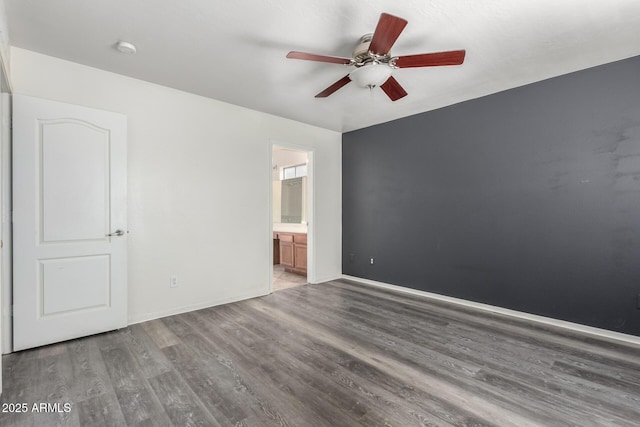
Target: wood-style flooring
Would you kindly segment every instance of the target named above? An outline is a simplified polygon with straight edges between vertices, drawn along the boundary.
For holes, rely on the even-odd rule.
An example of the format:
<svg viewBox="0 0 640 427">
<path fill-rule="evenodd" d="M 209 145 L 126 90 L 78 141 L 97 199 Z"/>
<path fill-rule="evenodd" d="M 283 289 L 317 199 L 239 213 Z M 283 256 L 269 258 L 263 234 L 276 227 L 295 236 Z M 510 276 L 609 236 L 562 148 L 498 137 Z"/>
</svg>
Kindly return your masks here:
<svg viewBox="0 0 640 427">
<path fill-rule="evenodd" d="M 269 296 L 155 320 L 116 331 L 4 356 L 2 405 L 27 403 L 28 413 L 0 412 L 0 426 L 108 426 L 131 425 L 158 426 L 419 426 L 445 425 L 554 426 L 638 426 L 640 422 L 640 348 L 606 341 L 498 315 L 340 281 L 281 290 Z M 51 405 L 46 413 L 30 412 L 34 403 L 70 403 L 69 412 Z"/>
<path fill-rule="evenodd" d="M 284 266 L 280 264 L 273 266 L 273 277 L 272 290 L 276 291 L 290 288 L 307 284 L 307 277 L 297 274 L 286 272 Z"/>
</svg>

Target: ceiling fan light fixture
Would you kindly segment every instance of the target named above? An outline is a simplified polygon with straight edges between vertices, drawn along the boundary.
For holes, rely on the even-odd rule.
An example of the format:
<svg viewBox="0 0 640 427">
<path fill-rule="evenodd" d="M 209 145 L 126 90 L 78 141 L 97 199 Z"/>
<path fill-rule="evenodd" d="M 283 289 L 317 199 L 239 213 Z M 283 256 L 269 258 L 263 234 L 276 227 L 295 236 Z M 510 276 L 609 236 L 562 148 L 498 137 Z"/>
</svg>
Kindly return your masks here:
<svg viewBox="0 0 640 427">
<path fill-rule="evenodd" d="M 384 64 L 371 63 L 367 65 L 357 68 L 349 74 L 349 78 L 358 86 L 367 88 L 371 88 L 379 86 L 385 82 L 392 75 L 392 68 Z"/>
</svg>

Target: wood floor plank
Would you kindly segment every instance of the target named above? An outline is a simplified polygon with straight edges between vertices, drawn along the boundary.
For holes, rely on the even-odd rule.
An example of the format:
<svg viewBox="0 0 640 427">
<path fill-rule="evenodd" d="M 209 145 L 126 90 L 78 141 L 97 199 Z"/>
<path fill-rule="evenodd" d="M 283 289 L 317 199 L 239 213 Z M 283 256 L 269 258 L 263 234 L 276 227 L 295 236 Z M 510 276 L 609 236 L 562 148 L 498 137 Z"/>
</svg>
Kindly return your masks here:
<svg viewBox="0 0 640 427">
<path fill-rule="evenodd" d="M 352 334 L 344 329 L 333 330 L 325 325 L 319 327 L 317 321 L 309 321 L 289 314 L 272 304 L 268 306 L 260 301 L 253 300 L 244 303 L 256 309 L 261 310 L 284 322 L 296 323 L 299 329 L 314 335 L 319 339 L 329 344 L 337 347 L 356 358 L 362 360 L 388 375 L 393 376 L 409 383 L 411 387 L 427 389 L 438 389 L 440 395 L 451 401 L 459 401 L 459 405 L 463 410 L 471 412 L 477 417 L 499 425 L 503 424 L 516 423 L 522 426 L 539 424 L 540 422 L 535 416 L 530 420 L 516 412 L 503 409 L 493 402 L 486 401 L 483 397 L 469 393 L 463 388 L 456 384 L 449 383 L 433 376 L 426 375 L 414 366 L 407 365 L 391 356 L 376 350 L 377 345 L 362 347 L 359 341 L 354 344 Z M 293 306 L 289 305 L 285 308 L 293 311 Z M 460 375 L 457 371 L 452 376 Z"/>
<path fill-rule="evenodd" d="M 510 394 L 498 394 L 496 397 L 500 399 L 502 404 L 510 404 L 514 411 L 519 407 L 523 406 L 526 396 L 522 396 L 520 401 L 514 400 L 514 396 Z M 540 417 L 548 417 L 548 412 L 553 412 L 554 408 L 547 409 L 545 407 L 539 408 L 534 408 L 536 407 L 529 404 L 524 406 L 525 410 L 532 411 L 530 416 L 535 416 L 535 414 Z M 466 390 L 477 388 L 477 384 L 468 384 L 465 388 Z M 291 304 L 290 307 L 305 307 L 305 304 Z M 304 316 L 308 317 L 308 313 L 302 310 L 301 317 Z M 347 330 L 352 331 L 351 324 L 345 325 Z M 492 390 L 484 390 L 484 393 L 479 393 L 482 394 L 491 393 Z M 330 317 L 334 317 L 324 312 L 323 315 Z M 337 318 L 341 318 L 340 316 L 336 316 Z M 541 411 L 540 409 L 545 409 Z M 477 391 L 481 392 L 482 390 Z"/>
<path fill-rule="evenodd" d="M 637 426 L 640 415 L 640 347 L 444 302 L 343 281 L 286 289 L 264 297 L 155 320 L 116 331 L 3 356 L 3 390 L 0 403 L 70 403 L 70 412 L 0 412 L 0 426 L 78 426 L 90 425 L 181 426 L 185 425 L 230 426 L 506 426 Z"/>
<path fill-rule="evenodd" d="M 39 358 L 44 358 L 48 357 L 62 354 L 67 351 L 68 346 L 64 343 L 57 343 L 53 344 L 38 348 L 38 351 L 34 352 L 33 355 Z"/>
<path fill-rule="evenodd" d="M 438 343 L 432 343 L 430 334 L 428 341 L 423 341 L 420 335 L 413 332 L 425 332 L 418 328 L 412 327 L 409 341 L 404 340 L 403 346 L 408 347 L 416 344 L 420 346 L 428 346 L 449 360 L 461 359 L 474 363 L 483 369 L 483 377 L 501 378 L 500 384 L 506 384 L 511 380 L 524 381 L 536 390 L 541 401 L 562 403 L 561 410 L 557 404 L 553 406 L 552 411 L 565 410 L 580 413 L 581 402 L 592 401 L 591 394 L 595 391 L 591 389 L 576 400 L 574 391 L 566 391 L 558 398 L 558 388 L 550 388 L 548 382 L 540 380 L 538 376 L 545 373 L 540 368 L 534 369 L 534 363 L 541 364 L 549 368 L 556 363 L 553 359 L 529 355 L 536 348 L 530 348 L 505 357 L 504 352 L 508 353 L 517 347 L 510 343 L 502 349 L 493 347 L 494 343 L 490 336 L 482 340 L 491 342 L 491 346 L 482 345 L 480 341 L 471 346 L 473 350 L 469 352 L 462 358 L 458 347 L 454 352 L 448 345 L 443 347 Z M 376 321 L 375 315 L 369 314 L 365 316 L 364 313 L 373 313 L 378 309 L 372 306 L 366 310 L 360 310 L 361 316 L 354 316 L 356 302 L 349 300 L 348 312 L 342 312 L 346 307 L 336 308 L 325 298 L 326 294 L 306 289 L 308 293 L 314 292 L 313 301 L 309 300 L 301 306 L 317 305 L 321 307 L 329 307 L 332 314 L 341 311 L 340 318 L 356 318 L 368 327 L 375 326 L 376 332 L 387 332 L 387 339 L 403 341 L 402 328 L 395 324 L 397 319 L 402 317 L 401 313 L 388 313 L 393 315 L 388 317 L 395 320 L 387 323 Z M 615 413 L 626 410 L 624 401 L 630 400 L 624 395 L 611 404 L 612 413 L 602 413 L 603 418 L 615 417 Z M 447 325 L 446 333 L 455 338 L 456 334 L 450 329 L 456 325 L 452 323 Z M 602 388 L 603 398 L 617 391 Z M 627 405 L 638 406 L 636 401 L 627 401 Z M 491 358 L 483 358 L 482 354 L 492 354 Z M 394 326 L 390 332 L 388 324 Z M 525 398 L 528 392 L 522 391 Z M 469 342 L 470 338 L 466 337 L 465 341 Z"/>
<path fill-rule="evenodd" d="M 149 380 L 150 383 L 156 395 L 162 404 L 172 423 L 178 426 L 209 426 L 213 427 L 221 425 L 204 407 L 199 399 L 176 372 L 171 371 L 159 375 Z"/>
<path fill-rule="evenodd" d="M 151 338 L 158 348 L 163 349 L 163 348 L 179 344 L 180 342 L 179 338 L 172 333 L 164 324 L 160 319 L 156 319 L 151 321 L 142 323 L 141 325 L 147 335 Z"/>
<path fill-rule="evenodd" d="M 163 407 L 152 390 L 145 376 L 141 374 L 141 368 L 125 342 L 121 342 L 116 339 L 118 335 L 112 334 L 102 336 L 105 345 L 101 353 L 124 418 L 129 425 L 137 425 L 145 422 L 157 425 L 170 425 L 170 421 Z"/>
<path fill-rule="evenodd" d="M 222 337 L 211 334 L 210 330 L 197 328 L 204 333 L 181 336 L 182 341 L 201 356 L 211 355 L 209 368 L 218 373 L 220 380 L 224 381 L 220 390 L 228 389 L 230 385 L 236 393 L 236 398 L 241 402 L 245 402 L 246 407 L 252 410 L 255 418 L 261 421 L 261 425 L 299 425 L 293 421 L 301 418 L 310 419 L 309 425 L 313 425 L 314 414 L 308 411 L 307 406 L 293 395 L 290 389 L 272 381 L 266 375 L 259 375 L 260 368 L 256 366 L 256 362 L 243 355 L 238 358 L 239 353 L 234 349 L 235 344 L 227 341 Z M 180 315 L 180 320 L 186 321 L 189 325 L 200 324 L 200 319 L 189 314 Z M 287 410 L 287 415 L 278 407 L 283 405 Z"/>
<path fill-rule="evenodd" d="M 325 345 L 311 336 L 298 332 L 293 334 L 287 323 L 279 323 L 259 312 L 249 312 L 245 319 L 247 327 L 261 329 L 262 333 L 273 337 L 273 344 L 298 357 L 301 363 L 305 363 L 316 372 L 332 380 L 382 413 L 381 419 L 386 420 L 387 418 L 403 425 L 412 425 L 417 421 L 439 425 L 489 425 L 480 419 L 474 418 L 458 410 L 453 416 L 452 408 L 441 402 L 435 402 L 431 396 L 422 395 L 416 396 L 419 392 L 400 382 L 395 382 L 387 376 L 382 375 L 371 366 L 365 367 L 366 363 L 355 359 L 331 346 Z M 242 314 L 248 310 L 235 309 Z"/>
<path fill-rule="evenodd" d="M 66 352 L 69 356 L 72 371 L 72 375 L 69 379 L 69 393 L 70 399 L 76 402 L 80 402 L 92 397 L 114 391 L 98 346 L 98 339 L 95 337 L 89 337 L 82 340 L 75 340 L 68 343 Z"/>
<path fill-rule="evenodd" d="M 227 398 L 224 394 L 231 393 L 235 394 L 238 390 L 234 387 L 225 387 L 224 383 L 220 381 L 216 374 L 217 370 L 208 370 L 206 360 L 204 364 L 197 354 L 189 349 L 187 345 L 175 345 L 163 349 L 163 352 L 176 368 L 177 372 L 181 375 L 189 386 L 200 399 L 209 412 L 218 422 L 227 421 L 232 425 L 236 425 L 242 423 L 247 417 L 247 415 L 240 405 L 234 403 L 234 399 Z"/>
<path fill-rule="evenodd" d="M 457 327 L 463 334 L 460 339 L 452 339 L 453 345 L 471 352 L 491 355 L 491 360 L 504 359 L 504 355 L 520 348 L 526 350 L 517 357 L 507 357 L 518 364 L 520 370 L 529 370 L 534 377 L 531 381 L 542 379 L 544 384 L 550 388 L 569 386 L 562 394 L 574 396 L 579 404 L 603 400 L 609 400 L 608 407 L 614 412 L 624 411 L 628 407 L 638 407 L 637 395 L 587 382 L 579 378 L 571 378 L 567 375 L 559 375 L 559 370 L 549 370 L 541 369 L 541 363 L 552 365 L 558 360 L 566 360 L 590 366 L 597 370 L 615 371 L 612 375 L 629 375 L 636 378 L 640 367 L 640 349 L 622 344 L 595 340 L 589 337 L 576 335 L 571 332 L 555 333 L 555 327 L 548 328 L 533 324 L 528 328 L 519 320 L 513 325 L 513 319 L 505 319 L 504 324 L 493 320 L 487 322 L 486 317 L 493 319 L 502 316 L 466 310 L 460 313 Z M 397 295 L 380 290 L 366 288 L 365 293 L 379 295 L 395 299 Z M 433 301 L 414 299 L 418 307 L 425 303 L 437 313 L 442 307 L 432 307 Z M 456 314 L 455 307 L 449 307 L 444 306 L 445 316 L 453 320 L 452 313 Z M 351 288 L 353 285 L 333 282 L 332 286 Z M 500 362 L 501 371 L 505 369 L 505 362 Z M 589 343 L 598 344 L 588 348 Z M 398 299 L 403 303 L 408 302 L 403 299 Z M 477 315 L 481 320 L 473 319 Z M 458 343 L 464 343 L 461 348 Z"/>
<path fill-rule="evenodd" d="M 246 420 L 259 420 L 258 425 L 287 425 L 286 421 L 282 421 L 282 416 L 267 402 L 262 400 L 256 393 L 253 387 L 247 383 L 236 367 L 229 354 L 215 343 L 207 339 L 208 335 L 204 330 L 204 334 L 196 332 L 184 319 L 182 315 L 163 319 L 164 324 L 179 337 L 182 343 L 193 355 L 193 359 L 197 364 L 201 364 L 206 374 L 206 381 L 210 381 L 214 391 L 222 399 L 219 408 L 229 420 L 242 417 L 238 412 L 237 407 L 248 414 Z"/>
<path fill-rule="evenodd" d="M 127 425 L 123 415 L 118 401 L 114 393 L 109 393 L 90 398 L 78 404 L 78 409 L 80 425 L 85 426 L 109 426 L 118 427 Z"/>
<path fill-rule="evenodd" d="M 3 356 L 3 392 L 0 396 L 0 404 L 23 404 L 27 407 L 18 412 L 8 410 L 0 412 L 0 426 L 80 426 L 77 412 L 58 412 L 58 408 L 41 408 L 39 403 L 63 404 L 72 402 L 67 393 L 66 379 L 70 373 L 70 366 L 64 352 L 53 352 L 46 356 L 39 357 L 37 349 L 31 352 L 24 352 Z M 7 378 L 15 379 L 15 387 L 7 387 Z M 9 368 L 5 363 L 10 363 Z"/>
<path fill-rule="evenodd" d="M 116 389 L 115 393 L 127 425 L 132 425 L 167 426 L 172 424 L 169 418 L 154 392 L 146 383 L 131 388 L 125 387 Z"/>
<path fill-rule="evenodd" d="M 444 380 L 447 384 L 454 385 L 461 390 L 472 391 L 479 395 L 484 395 L 487 407 L 492 404 L 510 405 L 514 410 L 522 405 L 517 396 L 493 393 L 493 389 L 483 388 L 481 383 L 474 381 L 473 375 L 481 368 L 469 365 L 465 367 L 461 362 L 456 363 L 452 358 L 429 349 L 422 348 L 406 341 L 402 342 L 396 337 L 391 336 L 366 324 L 358 322 L 346 316 L 340 316 L 345 327 L 341 334 L 343 338 L 363 346 L 373 352 L 378 353 L 384 349 L 393 356 L 393 361 L 399 361 L 414 373 L 423 373 L 422 377 L 430 381 L 439 381 Z M 334 318 L 333 312 L 311 313 L 305 310 L 297 311 L 299 306 L 294 307 L 290 305 L 289 314 L 296 313 L 301 317 L 297 321 L 302 321 L 303 316 L 323 326 L 328 331 Z M 525 410 L 530 411 L 529 417 L 538 417 L 542 423 L 548 415 L 537 408 L 532 407 Z M 494 403 L 489 400 L 490 396 L 494 397 Z"/>
<path fill-rule="evenodd" d="M 173 367 L 151 338 L 146 333 L 140 324 L 136 324 L 120 331 L 122 340 L 127 346 L 139 365 L 143 375 L 147 378 L 155 377 L 161 374 L 172 371 Z"/>
<path fill-rule="evenodd" d="M 544 412 L 552 415 L 556 418 L 566 416 L 577 416 L 582 414 L 581 409 L 585 400 L 594 401 L 589 394 L 582 395 L 578 400 L 574 399 L 575 393 L 568 391 L 558 396 L 557 389 L 550 391 L 547 382 L 539 381 L 537 377 L 521 373 L 522 369 L 516 372 L 516 363 L 521 363 L 527 357 L 522 355 L 514 359 L 513 363 L 499 365 L 492 360 L 501 355 L 499 351 L 487 349 L 486 353 L 495 355 L 490 359 L 475 358 L 471 355 L 469 360 L 474 360 L 478 365 L 483 367 L 482 375 L 478 378 L 486 379 L 491 378 L 496 381 L 492 382 L 493 387 L 486 389 L 484 393 L 492 393 L 492 389 L 497 388 L 500 394 L 513 396 L 513 393 L 504 393 L 513 390 L 514 381 L 522 381 L 528 385 L 520 388 L 520 398 L 527 401 L 532 392 L 536 392 L 537 400 L 541 405 L 536 411 L 544 410 Z M 617 418 L 617 413 L 627 410 L 623 406 L 611 403 L 611 411 L 591 410 L 592 415 L 601 417 L 604 422 L 612 418 Z M 385 330 L 385 326 L 379 326 L 376 331 L 370 333 L 376 333 Z M 367 328 L 376 323 L 367 319 Z M 447 357 L 461 357 L 457 355 L 446 352 Z M 626 400 L 626 397 L 622 396 L 617 402 Z M 472 385 L 467 385 L 466 389 L 474 389 Z M 339 317 L 352 317 L 348 314 L 344 314 Z M 420 338 L 416 337 L 415 342 L 420 344 Z M 614 392 L 616 390 L 603 390 L 607 393 Z M 517 401 L 513 401 L 514 405 L 521 405 Z M 545 361 L 546 365 L 550 366 L 553 364 Z M 412 344 L 405 343 L 405 348 Z M 507 373 L 510 364 L 512 369 Z M 431 345 L 435 351 L 437 346 Z M 478 346 L 473 346 L 476 351 Z M 569 398 L 567 394 L 573 395 Z M 328 306 L 323 303 L 323 307 Z M 493 371 L 488 368 L 493 367 Z M 497 387 L 498 383 L 502 387 Z"/>
<path fill-rule="evenodd" d="M 438 313 L 446 318 L 461 319 L 484 330 L 489 328 L 518 342 L 528 342 L 551 350 L 565 352 L 571 357 L 582 357 L 586 360 L 600 360 L 615 361 L 618 366 L 625 366 L 632 370 L 640 370 L 640 347 L 618 341 L 614 342 L 604 338 L 598 338 L 561 328 L 516 318 L 509 316 L 422 297 L 415 295 L 399 293 L 342 280 L 329 282 L 323 286 L 334 287 L 347 291 L 351 289 L 350 294 L 355 296 L 368 295 L 388 301 L 393 301 Z"/>
<path fill-rule="evenodd" d="M 334 425 L 342 420 L 350 420 L 354 423 L 370 425 L 375 425 L 380 416 L 372 418 L 368 410 L 358 400 L 347 391 L 328 381 L 322 376 L 318 376 L 316 372 L 305 363 L 297 359 L 254 332 L 240 326 L 231 318 L 224 329 L 226 333 L 221 335 L 227 340 L 238 337 L 241 344 L 236 350 L 256 356 L 252 363 L 263 369 L 263 374 L 276 383 L 286 385 L 299 400 L 302 395 L 304 404 L 316 408 L 315 412 L 322 413 L 329 424 Z M 202 314 L 201 319 L 205 322 L 216 322 L 216 316 Z M 229 310 L 221 311 L 229 316 Z M 373 407 L 371 413 L 377 408 Z M 268 365 L 268 369 L 263 368 Z"/>
</svg>

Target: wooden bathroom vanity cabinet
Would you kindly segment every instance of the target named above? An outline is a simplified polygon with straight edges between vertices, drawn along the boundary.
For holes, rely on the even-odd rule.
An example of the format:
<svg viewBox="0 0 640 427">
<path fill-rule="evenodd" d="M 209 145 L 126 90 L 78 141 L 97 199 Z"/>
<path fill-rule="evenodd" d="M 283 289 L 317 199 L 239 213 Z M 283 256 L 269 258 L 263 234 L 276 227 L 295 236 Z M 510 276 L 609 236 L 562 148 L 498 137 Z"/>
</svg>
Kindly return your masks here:
<svg viewBox="0 0 640 427">
<path fill-rule="evenodd" d="M 274 264 L 280 264 L 285 267 L 285 271 L 307 276 L 307 233 L 274 232 Z"/>
</svg>

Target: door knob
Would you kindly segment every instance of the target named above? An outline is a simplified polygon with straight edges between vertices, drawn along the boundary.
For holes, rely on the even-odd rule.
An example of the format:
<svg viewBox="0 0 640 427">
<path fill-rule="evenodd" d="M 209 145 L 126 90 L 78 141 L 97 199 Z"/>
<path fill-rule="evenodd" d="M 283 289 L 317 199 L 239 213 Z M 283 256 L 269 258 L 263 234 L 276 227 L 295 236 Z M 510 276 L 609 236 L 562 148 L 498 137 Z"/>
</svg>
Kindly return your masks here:
<svg viewBox="0 0 640 427">
<path fill-rule="evenodd" d="M 123 230 L 122 230 L 119 229 L 114 232 L 107 235 L 108 237 L 119 236 L 123 236 L 125 234 Z"/>
</svg>

